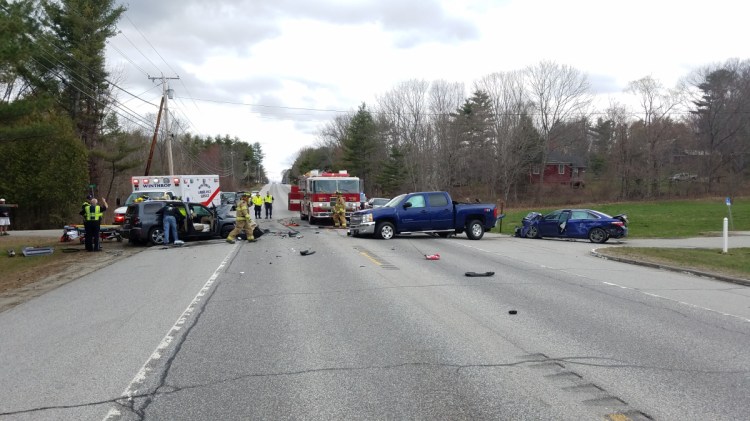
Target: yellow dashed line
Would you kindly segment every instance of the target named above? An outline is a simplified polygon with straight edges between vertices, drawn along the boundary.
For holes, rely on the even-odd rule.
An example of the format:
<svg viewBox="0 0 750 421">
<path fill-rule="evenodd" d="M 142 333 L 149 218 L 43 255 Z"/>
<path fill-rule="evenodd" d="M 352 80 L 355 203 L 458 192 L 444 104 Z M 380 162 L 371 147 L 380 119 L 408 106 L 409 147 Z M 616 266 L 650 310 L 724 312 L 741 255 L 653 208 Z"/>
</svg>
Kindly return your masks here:
<svg viewBox="0 0 750 421">
<path fill-rule="evenodd" d="M 383 264 L 368 254 L 364 252 L 360 252 L 359 254 L 365 257 L 369 260 L 376 264 L 376 265 L 380 266 Z"/>
</svg>

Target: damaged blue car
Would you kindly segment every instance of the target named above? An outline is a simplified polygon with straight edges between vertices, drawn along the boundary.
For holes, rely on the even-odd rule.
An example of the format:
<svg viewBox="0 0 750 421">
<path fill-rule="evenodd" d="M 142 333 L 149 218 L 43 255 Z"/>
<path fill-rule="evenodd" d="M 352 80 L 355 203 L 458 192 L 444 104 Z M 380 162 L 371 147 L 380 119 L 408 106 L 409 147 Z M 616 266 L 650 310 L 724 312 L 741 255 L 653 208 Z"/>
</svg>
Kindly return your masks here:
<svg viewBox="0 0 750 421">
<path fill-rule="evenodd" d="M 594 243 L 603 243 L 612 238 L 618 239 L 626 237 L 628 233 L 628 220 L 626 214 L 611 216 L 599 211 L 588 209 L 559 209 L 544 215 L 534 211 L 526 215 L 522 221 L 522 226 L 516 228 L 515 233 L 516 237 L 533 238 L 542 238 L 549 237 L 556 238 L 587 239 Z"/>
</svg>

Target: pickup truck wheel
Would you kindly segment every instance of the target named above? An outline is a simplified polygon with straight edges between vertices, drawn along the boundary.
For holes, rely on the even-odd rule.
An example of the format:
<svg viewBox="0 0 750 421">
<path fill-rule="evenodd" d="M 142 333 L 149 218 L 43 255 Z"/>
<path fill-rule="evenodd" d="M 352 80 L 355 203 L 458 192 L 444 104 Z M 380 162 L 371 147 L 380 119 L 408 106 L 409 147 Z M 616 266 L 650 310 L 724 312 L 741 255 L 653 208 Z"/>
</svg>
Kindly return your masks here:
<svg viewBox="0 0 750 421">
<path fill-rule="evenodd" d="M 149 232 L 149 242 L 153 245 L 159 245 L 163 244 L 164 240 L 164 233 L 162 228 L 158 227 L 153 227 Z"/>
<path fill-rule="evenodd" d="M 472 240 L 479 240 L 483 237 L 484 233 L 484 227 L 479 220 L 471 220 L 467 225 L 466 233 L 468 238 Z"/>
<path fill-rule="evenodd" d="M 393 224 L 389 222 L 382 222 L 377 224 L 375 231 L 375 236 L 381 239 L 388 240 L 392 238 L 395 234 L 395 228 Z"/>
</svg>

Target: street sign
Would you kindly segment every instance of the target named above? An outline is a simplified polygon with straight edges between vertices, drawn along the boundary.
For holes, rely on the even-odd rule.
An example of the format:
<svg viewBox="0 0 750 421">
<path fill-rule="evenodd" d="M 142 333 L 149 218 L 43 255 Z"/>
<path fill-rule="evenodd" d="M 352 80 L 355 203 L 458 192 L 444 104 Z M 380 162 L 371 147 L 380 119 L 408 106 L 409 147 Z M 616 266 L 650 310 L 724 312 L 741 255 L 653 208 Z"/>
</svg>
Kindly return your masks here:
<svg viewBox="0 0 750 421">
<path fill-rule="evenodd" d="M 730 197 L 726 197 L 725 202 L 727 206 L 731 206 L 731 199 Z"/>
</svg>

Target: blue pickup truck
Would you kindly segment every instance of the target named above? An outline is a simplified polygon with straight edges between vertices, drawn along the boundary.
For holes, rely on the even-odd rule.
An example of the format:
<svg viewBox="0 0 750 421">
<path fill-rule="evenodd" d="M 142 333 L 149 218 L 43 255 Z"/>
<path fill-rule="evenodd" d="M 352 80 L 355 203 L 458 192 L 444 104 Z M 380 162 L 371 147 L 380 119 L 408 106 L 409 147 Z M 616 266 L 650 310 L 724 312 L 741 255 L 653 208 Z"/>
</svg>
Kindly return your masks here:
<svg viewBox="0 0 750 421">
<path fill-rule="evenodd" d="M 396 234 L 420 232 L 425 233 L 434 233 L 442 237 L 465 232 L 469 239 L 478 240 L 482 238 L 485 231 L 494 227 L 497 219 L 497 206 L 490 204 L 465 204 L 453 202 L 448 192 L 417 192 L 399 195 L 382 207 L 360 211 L 353 213 L 350 222 L 350 234 L 354 236 L 365 235 L 373 235 L 377 238 L 390 239 Z"/>
</svg>

